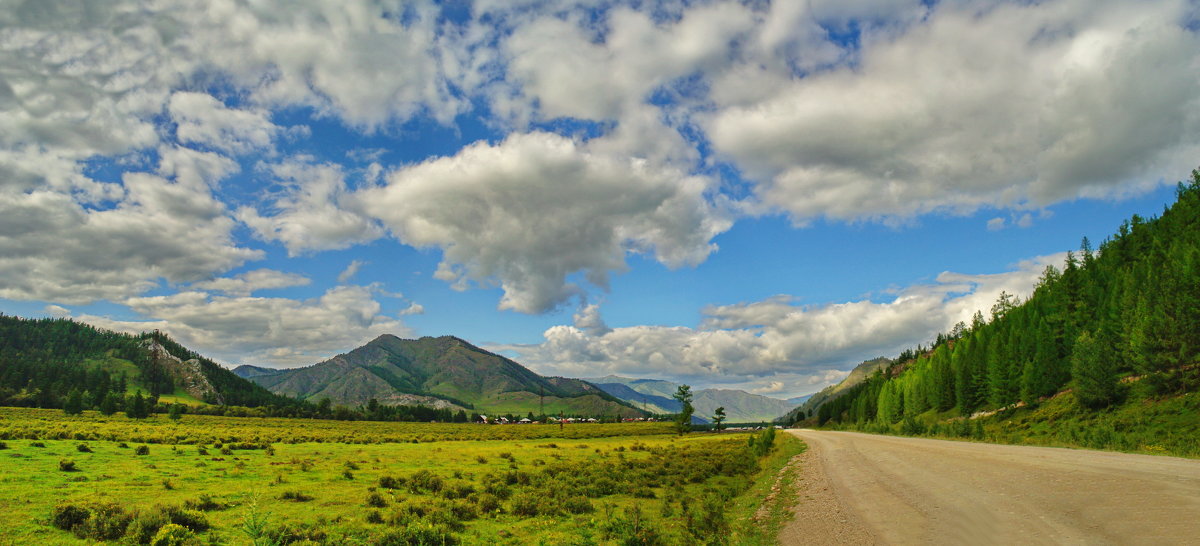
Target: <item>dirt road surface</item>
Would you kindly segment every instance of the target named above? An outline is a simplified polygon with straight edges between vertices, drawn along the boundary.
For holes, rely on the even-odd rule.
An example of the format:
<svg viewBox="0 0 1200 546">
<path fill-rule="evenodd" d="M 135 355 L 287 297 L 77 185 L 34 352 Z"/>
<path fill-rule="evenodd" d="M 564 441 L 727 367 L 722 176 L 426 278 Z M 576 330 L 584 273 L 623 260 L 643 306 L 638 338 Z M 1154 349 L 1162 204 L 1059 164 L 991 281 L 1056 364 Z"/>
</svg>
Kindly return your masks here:
<svg viewBox="0 0 1200 546">
<path fill-rule="evenodd" d="M 796 518 L 784 528 L 779 539 L 784 544 L 1200 544 L 1200 460 L 1080 450 L 986 444 L 827 431 L 792 430 L 809 445 L 801 473 Z"/>
</svg>

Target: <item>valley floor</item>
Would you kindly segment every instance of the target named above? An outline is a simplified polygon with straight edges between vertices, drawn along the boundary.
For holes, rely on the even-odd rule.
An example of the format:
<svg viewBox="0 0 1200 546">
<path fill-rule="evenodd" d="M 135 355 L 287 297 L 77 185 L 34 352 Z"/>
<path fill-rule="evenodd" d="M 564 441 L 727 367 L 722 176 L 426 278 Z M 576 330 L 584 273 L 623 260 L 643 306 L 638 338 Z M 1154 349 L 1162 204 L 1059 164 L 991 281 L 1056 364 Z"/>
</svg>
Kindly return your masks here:
<svg viewBox="0 0 1200 546">
<path fill-rule="evenodd" d="M 694 433 L 679 437 L 664 423 L 499 426 L 460 424 L 358 422 L 220 417 L 185 415 L 176 423 L 159 414 L 143 421 L 88 412 L 68 417 L 60 411 L 0 407 L 0 544 L 143 543 L 174 533 L 178 544 L 306 543 L 311 544 L 614 544 L 646 539 L 659 544 L 770 544 L 782 510 L 753 520 L 781 467 L 800 449 L 801 441 L 781 433 L 764 456 L 748 449 L 748 433 Z"/>
<path fill-rule="evenodd" d="M 781 543 L 920 544 L 1192 544 L 1200 532 L 1200 461 L 1178 458 L 1055 448 L 987 444 L 830 431 L 789 431 L 807 443 L 810 470 L 802 475 L 797 517 L 780 534 Z"/>
</svg>

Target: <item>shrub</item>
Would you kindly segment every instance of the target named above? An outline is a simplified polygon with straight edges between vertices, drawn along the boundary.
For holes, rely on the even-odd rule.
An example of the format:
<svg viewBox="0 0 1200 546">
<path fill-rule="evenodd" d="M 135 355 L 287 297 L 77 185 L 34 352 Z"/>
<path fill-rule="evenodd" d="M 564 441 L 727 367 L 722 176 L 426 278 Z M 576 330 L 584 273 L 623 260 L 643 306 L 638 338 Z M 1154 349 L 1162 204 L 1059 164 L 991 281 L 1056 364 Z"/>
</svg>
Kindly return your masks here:
<svg viewBox="0 0 1200 546">
<path fill-rule="evenodd" d="M 59 461 L 59 470 L 65 472 L 74 472 L 78 470 L 74 461 L 64 459 Z"/>
<path fill-rule="evenodd" d="M 0 441 L 0 450 L 4 450 L 8 449 L 8 446 L 6 442 L 2 441 Z"/>
<path fill-rule="evenodd" d="M 618 544 L 655 546 L 666 543 L 657 530 L 645 521 L 640 508 L 635 505 L 627 510 L 624 517 L 611 515 L 611 507 L 607 514 L 609 519 L 601 525 L 601 530 L 605 539 L 614 539 Z"/>
<path fill-rule="evenodd" d="M 75 526 L 81 524 L 89 518 L 91 514 L 89 509 L 80 506 L 69 504 L 55 506 L 51 515 L 51 522 L 54 527 L 63 530 L 70 530 Z"/>
<path fill-rule="evenodd" d="M 463 520 L 459 515 L 459 512 L 455 510 L 453 506 L 445 503 L 438 503 L 428 507 L 424 519 L 430 523 L 442 525 L 456 531 L 460 531 L 464 529 Z"/>
<path fill-rule="evenodd" d="M 202 532 L 209 529 L 210 525 L 205 515 L 201 512 L 197 510 L 188 509 L 178 506 L 169 506 L 161 509 L 164 515 L 170 522 L 184 527 L 194 532 Z"/>
<path fill-rule="evenodd" d="M 377 510 L 373 510 L 367 513 L 366 520 L 369 523 L 376 524 L 380 524 L 385 523 L 381 513 Z"/>
<path fill-rule="evenodd" d="M 81 443 L 76 446 L 77 452 L 87 453 L 91 453 L 94 451 L 85 443 Z"/>
<path fill-rule="evenodd" d="M 135 454 L 140 456 L 149 454 L 149 447 L 146 445 L 139 445 L 135 450 Z"/>
<path fill-rule="evenodd" d="M 444 486 L 441 492 L 443 497 L 450 499 L 461 499 L 466 498 L 475 492 L 475 490 L 471 483 L 463 481 L 455 481 Z"/>
<path fill-rule="evenodd" d="M 379 487 L 386 489 L 398 489 L 404 486 L 404 479 L 390 476 L 384 476 L 379 479 Z"/>
<path fill-rule="evenodd" d="M 372 541 L 381 546 L 404 546 L 416 544 L 444 545 L 449 546 L 459 544 L 459 540 L 450 529 L 440 525 L 423 522 L 411 522 L 403 527 L 388 531 Z"/>
<path fill-rule="evenodd" d="M 150 542 L 150 546 L 181 546 L 189 544 L 193 541 L 194 535 L 190 530 L 180 525 L 171 523 L 161 527 Z"/>
<path fill-rule="evenodd" d="M 444 485 L 443 479 L 427 470 L 420 470 L 412 475 L 408 480 L 408 488 L 411 493 L 418 494 L 426 492 L 435 493 L 441 491 Z"/>
<path fill-rule="evenodd" d="M 546 502 L 547 498 L 543 495 L 533 492 L 522 492 L 512 497 L 511 501 L 510 510 L 512 514 L 523 517 L 532 517 L 540 515 L 545 515 L 550 516 L 555 514 L 556 510 L 554 506 Z"/>
<path fill-rule="evenodd" d="M 222 510 L 229 507 L 228 505 L 215 500 L 209 494 L 201 494 L 198 499 L 185 501 L 184 507 L 192 510 L 205 511 L 209 511 Z"/>
<path fill-rule="evenodd" d="M 40 441 L 30 442 L 30 447 L 40 448 L 44 448 L 46 447 L 44 443 Z"/>
<path fill-rule="evenodd" d="M 472 497 L 481 513 L 493 513 L 500 510 L 500 499 L 495 495 L 487 493 L 480 493 Z"/>
<path fill-rule="evenodd" d="M 127 529 L 126 538 L 131 542 L 138 544 L 148 544 L 154 539 L 160 529 L 171 522 L 160 510 L 156 509 L 140 510 Z"/>
<path fill-rule="evenodd" d="M 475 459 L 477 463 L 482 464 L 486 464 L 488 461 L 488 459 L 481 455 L 477 455 Z"/>
<path fill-rule="evenodd" d="M 386 507 L 388 503 L 385 498 L 381 495 L 377 493 L 371 493 L 367 496 L 366 503 L 367 506 L 379 508 Z"/>
<path fill-rule="evenodd" d="M 78 538 L 102 541 L 116 540 L 124 536 L 132 518 L 117 504 L 102 504 L 94 507 L 90 516 L 82 523 L 73 527 L 72 530 Z"/>
<path fill-rule="evenodd" d="M 124 442 L 119 442 L 116 447 L 121 448 L 128 448 L 129 446 L 128 444 Z"/>
<path fill-rule="evenodd" d="M 312 500 L 315 498 L 298 491 L 287 491 L 280 495 L 280 500 L 289 500 L 295 502 L 307 502 Z"/>
<path fill-rule="evenodd" d="M 580 495 L 575 495 L 562 500 L 561 505 L 564 510 L 572 514 L 581 514 L 594 512 L 594 508 L 591 502 L 587 497 Z"/>
</svg>

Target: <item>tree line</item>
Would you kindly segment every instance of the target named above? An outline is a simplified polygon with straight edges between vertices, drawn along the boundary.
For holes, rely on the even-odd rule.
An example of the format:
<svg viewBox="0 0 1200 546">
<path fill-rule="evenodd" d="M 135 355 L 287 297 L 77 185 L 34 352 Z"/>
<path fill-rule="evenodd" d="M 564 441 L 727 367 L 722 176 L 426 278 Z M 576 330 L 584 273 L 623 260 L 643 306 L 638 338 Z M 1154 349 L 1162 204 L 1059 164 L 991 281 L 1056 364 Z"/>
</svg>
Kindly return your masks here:
<svg viewBox="0 0 1200 546">
<path fill-rule="evenodd" d="M 1062 268 L 1047 266 L 1027 302 L 1003 292 L 986 317 L 977 311 L 969 324 L 959 323 L 951 332 L 939 335 L 931 347 L 904 352 L 896 363 L 824 405 L 817 412 L 818 423 L 893 424 L 931 411 L 943 416 L 969 416 L 978 411 L 1008 407 L 1021 402 L 1031 406 L 1069 387 L 1081 407 L 1096 411 L 1119 402 L 1131 387 L 1148 397 L 1168 396 L 1200 388 L 1196 367 L 1200 364 L 1200 171 L 1193 171 L 1191 182 L 1178 184 L 1175 201 L 1158 217 L 1148 219 L 1135 215 L 1095 249 L 1085 237 L 1078 252 L 1069 252 Z"/>
</svg>

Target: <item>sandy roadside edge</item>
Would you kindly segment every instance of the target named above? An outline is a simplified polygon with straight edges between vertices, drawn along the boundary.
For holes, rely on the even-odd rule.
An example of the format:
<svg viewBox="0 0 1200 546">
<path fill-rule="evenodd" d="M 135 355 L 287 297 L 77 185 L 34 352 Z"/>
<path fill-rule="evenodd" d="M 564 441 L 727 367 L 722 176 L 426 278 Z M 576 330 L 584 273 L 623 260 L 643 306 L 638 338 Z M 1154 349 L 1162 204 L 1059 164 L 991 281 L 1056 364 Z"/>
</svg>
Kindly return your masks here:
<svg viewBox="0 0 1200 546">
<path fill-rule="evenodd" d="M 878 544 L 877 540 L 859 518 L 842 504 L 832 489 L 831 482 L 825 470 L 825 462 L 813 444 L 806 442 L 807 448 L 799 457 L 800 470 L 796 480 L 797 498 L 793 509 L 794 517 L 780 531 L 777 542 L 782 545 L 821 544 Z M 795 432 L 788 432 L 800 437 Z"/>
</svg>

